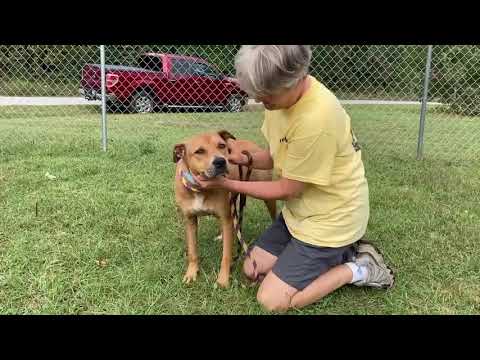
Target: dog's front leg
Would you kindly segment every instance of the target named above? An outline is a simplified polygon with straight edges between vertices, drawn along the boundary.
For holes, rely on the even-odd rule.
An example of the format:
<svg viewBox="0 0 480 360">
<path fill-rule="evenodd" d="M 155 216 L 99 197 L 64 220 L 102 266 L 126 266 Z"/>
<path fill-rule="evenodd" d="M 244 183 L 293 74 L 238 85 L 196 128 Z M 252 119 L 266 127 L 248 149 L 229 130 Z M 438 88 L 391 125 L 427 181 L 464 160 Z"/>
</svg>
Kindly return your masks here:
<svg viewBox="0 0 480 360">
<path fill-rule="evenodd" d="M 197 241 L 197 237 L 198 221 L 196 216 L 192 216 L 190 217 L 186 217 L 185 221 L 186 223 L 186 235 L 187 251 L 188 267 L 185 275 L 182 281 L 187 284 L 193 281 L 196 281 L 197 275 L 199 268 L 198 264 Z"/>
<path fill-rule="evenodd" d="M 217 283 L 221 286 L 225 288 L 229 286 L 230 271 L 232 260 L 233 231 L 233 219 L 229 216 L 224 218 L 221 218 L 222 230 L 223 248 L 223 252 L 221 265 L 219 274 L 217 279 Z"/>
</svg>

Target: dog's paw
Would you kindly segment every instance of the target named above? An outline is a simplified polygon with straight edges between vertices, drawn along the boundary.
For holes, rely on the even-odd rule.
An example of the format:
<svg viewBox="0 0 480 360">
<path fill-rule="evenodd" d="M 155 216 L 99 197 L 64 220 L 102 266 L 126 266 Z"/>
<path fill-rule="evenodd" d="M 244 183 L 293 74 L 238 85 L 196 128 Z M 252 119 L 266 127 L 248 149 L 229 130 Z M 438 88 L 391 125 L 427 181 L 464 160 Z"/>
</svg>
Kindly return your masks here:
<svg viewBox="0 0 480 360">
<path fill-rule="evenodd" d="M 229 274 L 221 273 L 220 273 L 217 279 L 217 283 L 220 287 L 224 288 L 228 288 L 229 286 Z"/>
<path fill-rule="evenodd" d="M 196 281 L 198 272 L 198 265 L 194 264 L 190 264 L 184 277 L 183 278 L 183 283 L 188 284 Z"/>
</svg>

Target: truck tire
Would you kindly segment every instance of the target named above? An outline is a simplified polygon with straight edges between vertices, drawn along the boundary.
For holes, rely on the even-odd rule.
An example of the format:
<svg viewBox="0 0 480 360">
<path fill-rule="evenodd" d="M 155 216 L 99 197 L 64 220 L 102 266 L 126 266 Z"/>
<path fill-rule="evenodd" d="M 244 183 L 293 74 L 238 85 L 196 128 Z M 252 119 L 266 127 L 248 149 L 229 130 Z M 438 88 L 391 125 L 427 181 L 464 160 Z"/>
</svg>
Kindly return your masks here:
<svg viewBox="0 0 480 360">
<path fill-rule="evenodd" d="M 246 102 L 244 98 L 239 94 L 233 94 L 228 97 L 226 106 L 226 110 L 229 112 L 241 112 L 243 107 L 244 106 Z"/>
<path fill-rule="evenodd" d="M 155 108 L 155 102 L 153 97 L 148 91 L 144 90 L 139 90 L 134 94 L 130 103 L 130 111 L 133 113 L 152 113 Z"/>
<path fill-rule="evenodd" d="M 107 113 L 116 113 L 121 112 L 121 105 L 115 102 L 114 102 L 107 100 L 106 103 L 106 109 Z"/>
</svg>

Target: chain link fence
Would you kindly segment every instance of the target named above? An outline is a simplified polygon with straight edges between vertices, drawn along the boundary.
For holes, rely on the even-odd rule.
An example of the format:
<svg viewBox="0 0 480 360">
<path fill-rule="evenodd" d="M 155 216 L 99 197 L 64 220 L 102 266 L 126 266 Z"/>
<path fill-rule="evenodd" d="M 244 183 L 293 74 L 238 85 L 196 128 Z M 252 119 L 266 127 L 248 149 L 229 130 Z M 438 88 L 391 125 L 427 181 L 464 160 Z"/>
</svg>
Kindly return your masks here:
<svg viewBox="0 0 480 360">
<path fill-rule="evenodd" d="M 351 116 L 353 126 L 365 149 L 365 156 L 390 154 L 414 159 L 417 153 L 422 99 L 426 108 L 423 142 L 423 157 L 434 159 L 469 160 L 480 158 L 480 110 L 480 46 L 433 46 L 431 62 L 427 67 L 427 46 L 360 45 L 356 46 L 313 46 L 311 73 L 321 81 L 338 96 Z M 109 45 L 105 48 L 105 100 L 109 147 L 124 142 L 146 143 L 180 127 L 193 133 L 210 129 L 226 128 L 243 136 L 259 136 L 263 108 L 239 89 L 234 77 L 233 61 L 240 45 Z M 101 63 L 99 46 L 83 46 L 1 45 L 0 53 L 0 147 L 3 152 L 15 151 L 11 144 L 30 144 L 32 152 L 40 144 L 62 143 L 67 147 L 85 148 L 85 140 L 94 151 L 100 148 L 102 105 Z M 424 97 L 426 74 L 429 81 Z"/>
</svg>

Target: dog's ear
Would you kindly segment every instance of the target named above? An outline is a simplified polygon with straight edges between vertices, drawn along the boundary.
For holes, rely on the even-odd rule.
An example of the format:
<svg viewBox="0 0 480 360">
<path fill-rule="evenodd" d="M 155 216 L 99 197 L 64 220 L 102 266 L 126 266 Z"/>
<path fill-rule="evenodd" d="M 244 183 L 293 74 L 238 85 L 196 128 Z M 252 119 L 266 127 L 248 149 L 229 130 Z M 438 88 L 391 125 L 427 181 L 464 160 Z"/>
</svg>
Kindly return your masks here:
<svg viewBox="0 0 480 360">
<path fill-rule="evenodd" d="M 174 146 L 173 155 L 173 162 L 176 163 L 181 159 L 184 157 L 186 150 L 185 144 L 177 144 Z"/>
<path fill-rule="evenodd" d="M 230 138 L 231 139 L 236 140 L 236 137 L 232 135 L 232 134 L 225 130 L 222 130 L 218 132 L 218 135 L 225 141 L 226 141 Z"/>
</svg>

